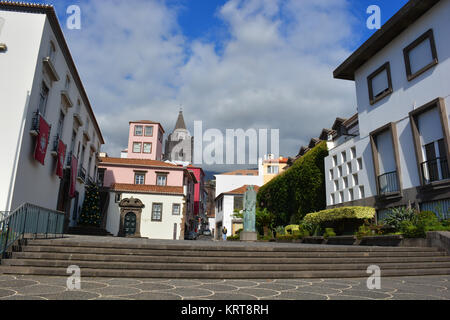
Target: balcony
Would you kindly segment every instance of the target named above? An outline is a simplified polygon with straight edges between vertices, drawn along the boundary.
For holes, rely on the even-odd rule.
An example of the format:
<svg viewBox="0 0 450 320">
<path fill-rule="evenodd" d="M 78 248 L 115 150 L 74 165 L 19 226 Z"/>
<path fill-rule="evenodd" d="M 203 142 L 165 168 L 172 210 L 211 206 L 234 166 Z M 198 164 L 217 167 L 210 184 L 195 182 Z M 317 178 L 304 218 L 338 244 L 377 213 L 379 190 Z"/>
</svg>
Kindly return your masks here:
<svg viewBox="0 0 450 320">
<path fill-rule="evenodd" d="M 47 72 L 49 76 L 52 81 L 59 81 L 59 76 L 57 73 L 52 61 L 51 61 L 50 57 L 47 57 L 43 59 L 43 63 L 45 71 Z"/>
<path fill-rule="evenodd" d="M 86 139 L 87 142 L 91 141 L 91 137 L 89 133 L 88 129 L 84 130 L 83 131 L 83 135 Z"/>
<path fill-rule="evenodd" d="M 68 108 L 72 108 L 73 106 L 73 104 L 70 98 L 70 96 L 67 90 L 62 90 L 61 93 L 61 97 L 64 102 L 64 106 Z M 67 112 L 67 108 L 65 111 Z"/>
<path fill-rule="evenodd" d="M 379 195 L 385 196 L 387 195 L 394 194 L 400 192 L 400 188 L 399 187 L 397 171 L 392 172 L 386 173 L 378 177 L 379 187 Z"/>
<path fill-rule="evenodd" d="M 52 144 L 51 154 L 53 157 L 57 157 L 58 155 L 59 140 L 60 141 L 59 135 L 57 135 L 54 137 L 53 146 Z"/>
<path fill-rule="evenodd" d="M 421 164 L 422 173 L 422 177 L 425 184 L 432 184 L 433 182 L 437 182 L 450 179 L 450 175 L 448 166 L 448 162 L 447 158 L 438 158 L 425 162 Z"/>
<path fill-rule="evenodd" d="M 85 183 L 86 181 L 86 170 L 82 167 L 80 167 L 78 171 L 78 175 L 77 178 L 81 183 Z"/>
</svg>

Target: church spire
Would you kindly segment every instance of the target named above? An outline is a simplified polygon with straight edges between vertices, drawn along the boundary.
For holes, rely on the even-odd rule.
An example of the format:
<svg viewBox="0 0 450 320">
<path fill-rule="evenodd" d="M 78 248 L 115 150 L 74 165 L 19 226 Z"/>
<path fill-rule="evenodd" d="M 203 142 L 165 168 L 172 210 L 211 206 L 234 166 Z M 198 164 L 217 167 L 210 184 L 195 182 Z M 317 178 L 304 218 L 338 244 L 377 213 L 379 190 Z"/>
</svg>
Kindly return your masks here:
<svg viewBox="0 0 450 320">
<path fill-rule="evenodd" d="M 183 129 L 185 130 L 187 129 L 186 126 L 183 115 L 183 113 L 182 108 L 179 113 L 175 128 L 175 130 L 179 129 Z"/>
</svg>

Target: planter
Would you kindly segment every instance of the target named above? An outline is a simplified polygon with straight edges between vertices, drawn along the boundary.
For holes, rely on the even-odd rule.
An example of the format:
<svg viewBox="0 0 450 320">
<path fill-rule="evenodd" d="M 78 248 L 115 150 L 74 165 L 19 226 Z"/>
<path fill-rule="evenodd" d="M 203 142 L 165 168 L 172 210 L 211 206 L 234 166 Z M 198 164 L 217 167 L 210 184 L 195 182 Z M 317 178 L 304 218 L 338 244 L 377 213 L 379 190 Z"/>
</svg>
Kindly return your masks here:
<svg viewBox="0 0 450 320">
<path fill-rule="evenodd" d="M 351 245 L 355 244 L 356 240 L 357 240 L 355 236 L 337 236 L 333 237 L 329 237 L 327 241 L 327 244 L 334 245 Z"/>
<path fill-rule="evenodd" d="M 382 235 L 380 236 L 371 236 L 363 237 L 360 243 L 360 245 L 365 246 L 400 246 L 402 242 L 403 238 L 403 236 L 399 235 Z"/>
<path fill-rule="evenodd" d="M 323 244 L 325 240 L 324 237 L 320 237 L 314 236 L 312 237 L 306 237 L 303 239 L 303 243 L 314 244 Z"/>
<path fill-rule="evenodd" d="M 428 246 L 427 241 L 427 239 L 423 238 L 404 238 L 401 243 L 400 246 L 405 247 L 426 247 Z"/>
</svg>

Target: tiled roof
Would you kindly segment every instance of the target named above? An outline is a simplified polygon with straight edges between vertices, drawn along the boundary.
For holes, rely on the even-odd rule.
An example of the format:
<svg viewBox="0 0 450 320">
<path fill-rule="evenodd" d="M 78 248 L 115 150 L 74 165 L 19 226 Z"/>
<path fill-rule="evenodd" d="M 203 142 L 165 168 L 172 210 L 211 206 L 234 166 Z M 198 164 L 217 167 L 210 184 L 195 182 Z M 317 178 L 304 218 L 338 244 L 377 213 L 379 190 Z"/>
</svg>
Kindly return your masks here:
<svg viewBox="0 0 450 320">
<path fill-rule="evenodd" d="M 104 157 L 106 158 L 99 158 L 99 165 L 106 164 L 128 165 L 130 166 L 133 165 L 143 166 L 156 167 L 164 167 L 183 170 L 185 169 L 176 165 L 160 161 L 152 160 L 137 159 L 123 158 L 109 158 Z"/>
<path fill-rule="evenodd" d="M 247 187 L 250 185 L 245 185 L 241 187 L 234 190 L 228 192 L 224 192 L 223 194 L 230 195 L 243 194 L 247 191 Z M 259 190 L 259 186 L 254 186 L 254 189 L 257 193 Z"/>
<path fill-rule="evenodd" d="M 131 192 L 141 193 L 160 194 L 179 195 L 183 195 L 183 187 L 166 186 L 146 185 L 123 184 L 114 184 L 110 187 L 112 191 Z"/>
<path fill-rule="evenodd" d="M 264 163 L 286 163 L 288 162 L 288 158 L 279 158 L 281 159 L 276 159 L 264 160 Z"/>
<path fill-rule="evenodd" d="M 75 82 L 79 90 L 84 103 L 86 105 L 87 109 L 93 120 L 94 125 L 98 132 L 101 143 L 104 144 L 105 142 L 91 105 L 72 56 L 68 46 L 55 11 L 54 6 L 43 4 L 29 3 L 10 1 L 0 1 L 0 10 L 7 10 L 23 12 L 37 13 L 46 14 L 56 38 L 71 71 Z"/>
<path fill-rule="evenodd" d="M 254 176 L 258 176 L 259 173 L 258 170 L 237 170 L 235 171 L 226 173 L 218 174 L 221 175 L 241 175 L 245 176 L 250 175 L 250 174 Z"/>
</svg>

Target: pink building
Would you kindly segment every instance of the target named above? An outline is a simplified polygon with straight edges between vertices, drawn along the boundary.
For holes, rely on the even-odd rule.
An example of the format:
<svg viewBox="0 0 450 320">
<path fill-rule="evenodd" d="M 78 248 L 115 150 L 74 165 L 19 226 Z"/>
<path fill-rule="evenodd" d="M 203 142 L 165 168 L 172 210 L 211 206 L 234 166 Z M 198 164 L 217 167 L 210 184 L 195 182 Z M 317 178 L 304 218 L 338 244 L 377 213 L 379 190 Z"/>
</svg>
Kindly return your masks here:
<svg viewBox="0 0 450 320">
<path fill-rule="evenodd" d="M 187 169 L 194 174 L 197 181 L 195 185 L 194 192 L 194 209 L 195 229 L 194 231 L 198 232 L 202 225 L 204 226 L 208 223 L 207 218 L 205 213 L 206 211 L 206 207 L 207 197 L 204 180 L 205 180 L 205 174 L 202 168 L 192 166 L 188 166 Z"/>
<path fill-rule="evenodd" d="M 107 202 L 107 215 L 106 230 L 116 236 L 143 237 L 154 239 L 184 239 L 186 233 L 193 230 L 195 226 L 194 212 L 195 208 L 195 187 L 197 180 L 195 173 L 183 167 L 161 161 L 162 157 L 162 143 L 164 130 L 159 123 L 148 121 L 130 122 L 129 143 L 127 158 L 120 158 L 100 157 L 99 170 L 104 189 L 110 193 Z M 123 205 L 136 202 L 143 205 L 139 210 L 131 207 L 128 209 Z"/>
<path fill-rule="evenodd" d="M 157 122 L 143 120 L 141 121 L 134 121 L 130 122 L 127 158 L 132 159 L 145 159 L 162 161 L 163 156 L 162 152 L 163 148 L 162 149 L 163 137 L 165 132 L 161 124 Z"/>
</svg>

